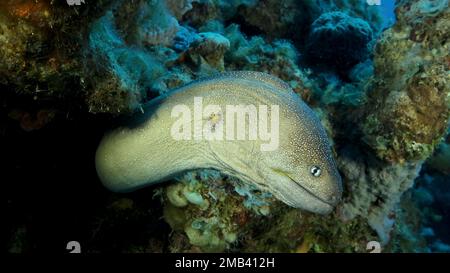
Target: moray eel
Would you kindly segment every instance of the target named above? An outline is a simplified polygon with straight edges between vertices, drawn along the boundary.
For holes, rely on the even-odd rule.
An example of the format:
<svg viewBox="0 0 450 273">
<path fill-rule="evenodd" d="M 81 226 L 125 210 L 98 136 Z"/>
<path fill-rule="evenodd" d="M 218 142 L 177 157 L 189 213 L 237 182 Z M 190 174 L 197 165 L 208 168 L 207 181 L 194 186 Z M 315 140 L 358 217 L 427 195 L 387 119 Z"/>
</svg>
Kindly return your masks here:
<svg viewBox="0 0 450 273">
<path fill-rule="evenodd" d="M 270 192 L 278 199 L 290 206 L 321 214 L 328 214 L 340 200 L 342 193 L 341 179 L 332 155 L 332 150 L 325 131 L 315 114 L 285 82 L 265 73 L 243 71 L 225 73 L 195 81 L 155 99 L 145 106 L 145 111 L 134 116 L 131 122 L 106 134 L 101 141 L 96 153 L 96 169 L 102 183 L 112 191 L 127 192 L 170 179 L 186 171 L 207 168 L 215 169 Z M 271 151 L 261 151 L 260 146 L 264 141 L 259 139 L 221 140 L 194 139 L 190 140 L 175 140 L 171 131 L 175 120 L 172 111 L 178 105 L 185 105 L 194 110 L 194 97 L 201 97 L 204 105 L 218 105 L 223 110 L 228 105 L 279 105 L 279 128 L 278 148 Z M 217 125 L 227 116 L 223 113 L 216 113 L 215 119 L 211 119 L 202 115 L 193 118 L 192 123 L 199 122 L 206 127 Z M 273 111 L 268 111 L 268 116 L 273 116 Z"/>
</svg>

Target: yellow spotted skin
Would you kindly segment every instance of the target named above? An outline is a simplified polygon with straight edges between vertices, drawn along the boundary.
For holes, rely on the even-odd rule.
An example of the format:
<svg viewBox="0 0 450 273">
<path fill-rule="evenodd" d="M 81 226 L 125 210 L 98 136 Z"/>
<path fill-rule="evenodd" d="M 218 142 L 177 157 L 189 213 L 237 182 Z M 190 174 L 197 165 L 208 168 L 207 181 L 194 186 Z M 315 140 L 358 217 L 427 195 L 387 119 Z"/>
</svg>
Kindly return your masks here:
<svg viewBox="0 0 450 273">
<path fill-rule="evenodd" d="M 137 114 L 127 126 L 120 127 L 105 135 L 98 148 L 96 155 L 96 166 L 98 174 L 103 184 L 113 191 L 126 192 L 167 180 L 185 171 L 206 168 L 213 168 L 270 192 L 277 198 L 291 206 L 322 214 L 331 212 L 342 196 L 342 182 L 332 155 L 330 144 L 325 131 L 316 115 L 291 89 L 287 84 L 277 78 L 267 74 L 258 72 L 242 71 L 229 72 L 198 80 L 154 100 L 145 109 L 144 113 Z M 259 139 L 229 140 L 175 140 L 170 133 L 174 120 L 171 114 L 172 108 L 180 104 L 187 105 L 194 112 L 193 105 L 194 97 L 201 97 L 204 105 L 219 105 L 223 110 L 228 105 L 255 105 L 258 109 L 260 105 L 279 105 L 279 148 L 272 151 L 261 151 L 260 145 L 266 142 Z M 219 123 L 223 113 L 219 113 L 209 120 L 213 127 Z M 207 118 L 199 122 L 207 122 Z M 272 111 L 267 114 L 272 117 Z"/>
</svg>

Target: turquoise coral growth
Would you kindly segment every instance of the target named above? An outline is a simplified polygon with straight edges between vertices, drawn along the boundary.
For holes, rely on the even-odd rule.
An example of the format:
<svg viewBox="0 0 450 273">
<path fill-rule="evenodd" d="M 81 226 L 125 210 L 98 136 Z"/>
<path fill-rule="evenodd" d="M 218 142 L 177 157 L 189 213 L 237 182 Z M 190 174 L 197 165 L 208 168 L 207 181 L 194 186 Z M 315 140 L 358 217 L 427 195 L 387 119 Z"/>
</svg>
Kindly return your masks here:
<svg viewBox="0 0 450 273">
<path fill-rule="evenodd" d="M 91 103 L 91 112 L 101 112 L 126 111 L 128 107 L 133 110 L 139 107 L 140 103 L 146 95 L 146 90 L 148 90 L 155 79 L 163 74 L 164 68 L 153 56 L 144 51 L 137 48 L 128 47 L 123 39 L 119 35 L 115 27 L 114 17 L 112 12 L 109 12 L 93 24 L 89 38 L 90 49 L 96 57 L 97 62 L 105 65 L 101 69 L 110 74 L 112 78 L 116 79 L 116 83 L 106 85 L 106 88 L 102 88 L 105 82 L 101 81 L 93 83 L 94 89 L 90 97 Z M 124 105 L 120 105 L 115 109 L 111 109 L 111 105 L 107 103 L 107 99 L 112 92 L 120 92 L 122 89 L 122 95 L 126 97 Z M 110 78 L 105 78 L 106 81 L 110 81 Z M 104 90 L 109 87 L 113 90 Z"/>
</svg>

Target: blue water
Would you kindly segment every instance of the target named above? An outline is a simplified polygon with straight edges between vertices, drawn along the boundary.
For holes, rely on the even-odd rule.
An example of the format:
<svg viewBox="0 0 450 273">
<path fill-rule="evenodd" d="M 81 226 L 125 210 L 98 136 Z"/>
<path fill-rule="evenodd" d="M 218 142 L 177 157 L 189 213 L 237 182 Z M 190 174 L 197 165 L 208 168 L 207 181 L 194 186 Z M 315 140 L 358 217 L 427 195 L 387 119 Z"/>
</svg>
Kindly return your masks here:
<svg viewBox="0 0 450 273">
<path fill-rule="evenodd" d="M 381 5 L 377 7 L 380 9 L 380 13 L 382 14 L 384 21 L 383 27 L 386 28 L 391 26 L 395 23 L 395 19 L 396 20 L 394 11 L 395 5 L 395 0 L 381 0 Z"/>
</svg>

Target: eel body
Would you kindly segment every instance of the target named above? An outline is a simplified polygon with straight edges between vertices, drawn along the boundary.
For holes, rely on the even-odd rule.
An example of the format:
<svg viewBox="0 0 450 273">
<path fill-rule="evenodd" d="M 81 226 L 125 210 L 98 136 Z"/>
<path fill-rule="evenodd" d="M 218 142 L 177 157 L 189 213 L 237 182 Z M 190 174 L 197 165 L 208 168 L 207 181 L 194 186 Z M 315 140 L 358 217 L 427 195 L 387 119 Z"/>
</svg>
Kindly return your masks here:
<svg viewBox="0 0 450 273">
<path fill-rule="evenodd" d="M 331 146 L 325 131 L 315 114 L 286 83 L 268 74 L 256 72 L 229 72 L 196 81 L 159 97 L 149 103 L 144 109 L 144 113 L 137 113 L 129 123 L 106 134 L 99 145 L 96 155 L 96 168 L 101 181 L 108 188 L 117 192 L 129 192 L 156 183 L 168 180 L 186 171 L 207 168 L 215 169 L 270 192 L 278 199 L 291 206 L 322 214 L 329 213 L 341 198 L 342 190 L 341 179 L 332 155 Z M 257 117 L 250 115 L 244 115 L 244 131 L 238 121 L 238 114 L 234 115 L 234 126 L 228 113 L 229 109 L 237 110 L 236 106 L 257 111 Z M 234 131 L 227 138 L 229 130 Z"/>
</svg>

